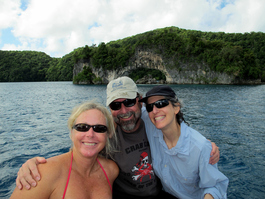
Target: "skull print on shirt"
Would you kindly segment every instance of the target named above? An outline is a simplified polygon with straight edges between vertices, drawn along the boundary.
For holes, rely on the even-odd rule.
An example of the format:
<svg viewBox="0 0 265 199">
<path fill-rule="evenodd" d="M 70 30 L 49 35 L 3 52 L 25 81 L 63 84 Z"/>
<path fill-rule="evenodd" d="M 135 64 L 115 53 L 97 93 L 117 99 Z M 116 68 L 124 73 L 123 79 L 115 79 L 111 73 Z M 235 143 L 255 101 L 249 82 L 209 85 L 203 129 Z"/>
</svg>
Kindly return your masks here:
<svg viewBox="0 0 265 199">
<path fill-rule="evenodd" d="M 133 165 L 132 172 L 135 174 L 132 177 L 134 181 L 140 180 L 141 183 L 142 181 L 145 176 L 149 176 L 150 180 L 151 179 L 151 175 L 154 175 L 153 167 L 152 166 L 149 162 L 148 160 L 149 158 L 147 152 L 143 152 L 140 156 L 140 160 L 134 167 Z"/>
</svg>

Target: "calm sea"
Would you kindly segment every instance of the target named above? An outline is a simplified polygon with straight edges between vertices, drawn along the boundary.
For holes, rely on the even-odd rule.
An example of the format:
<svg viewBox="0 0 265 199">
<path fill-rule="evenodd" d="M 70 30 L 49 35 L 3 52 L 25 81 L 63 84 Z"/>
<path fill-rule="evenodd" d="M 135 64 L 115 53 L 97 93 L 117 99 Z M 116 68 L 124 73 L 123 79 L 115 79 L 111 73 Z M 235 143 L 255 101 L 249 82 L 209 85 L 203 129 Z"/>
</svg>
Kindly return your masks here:
<svg viewBox="0 0 265 199">
<path fill-rule="evenodd" d="M 228 198 L 233 199 L 244 198 L 261 199 L 265 198 L 265 103 L 265 85 L 253 86 L 211 85 L 171 85 L 184 104 L 183 112 L 185 118 L 190 124 L 194 128 L 217 144 L 221 152 L 221 157 L 218 164 L 220 169 L 230 180 L 228 191 Z M 15 180 L 18 169 L 27 159 L 36 156 L 51 157 L 68 151 L 71 144 L 67 127 L 67 120 L 72 108 L 76 105 L 87 100 L 95 99 L 105 105 L 106 99 L 106 86 L 74 85 L 70 82 L 35 82 L 33 83 L 0 83 L 0 198 L 9 198 L 15 186 Z M 139 85 L 139 91 L 144 94 L 153 86 L 147 85 Z"/>
</svg>

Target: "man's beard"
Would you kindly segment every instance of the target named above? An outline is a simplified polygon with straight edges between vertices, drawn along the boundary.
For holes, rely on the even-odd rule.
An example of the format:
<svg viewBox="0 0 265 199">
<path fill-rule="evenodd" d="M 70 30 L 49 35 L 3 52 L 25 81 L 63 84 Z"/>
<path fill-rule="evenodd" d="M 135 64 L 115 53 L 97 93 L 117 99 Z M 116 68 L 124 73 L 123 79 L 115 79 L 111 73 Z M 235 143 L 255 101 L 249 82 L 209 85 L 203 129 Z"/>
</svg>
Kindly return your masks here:
<svg viewBox="0 0 265 199">
<path fill-rule="evenodd" d="M 118 117 L 114 117 L 114 121 L 120 126 L 122 130 L 126 131 L 130 131 L 134 130 L 135 127 L 141 116 L 141 111 L 137 112 L 129 111 L 131 112 L 129 112 L 125 114 L 120 114 L 116 116 Z M 120 118 L 129 117 L 131 117 L 133 115 L 135 116 L 130 120 L 126 121 L 120 120 Z"/>
</svg>

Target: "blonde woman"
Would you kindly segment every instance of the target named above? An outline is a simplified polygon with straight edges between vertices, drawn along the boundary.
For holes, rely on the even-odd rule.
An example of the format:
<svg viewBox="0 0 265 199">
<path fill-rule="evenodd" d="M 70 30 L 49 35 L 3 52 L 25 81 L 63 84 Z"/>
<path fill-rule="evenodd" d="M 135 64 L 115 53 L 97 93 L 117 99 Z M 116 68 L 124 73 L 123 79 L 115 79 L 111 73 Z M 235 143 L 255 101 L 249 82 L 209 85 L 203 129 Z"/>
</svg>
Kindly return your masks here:
<svg viewBox="0 0 265 199">
<path fill-rule="evenodd" d="M 24 189 L 20 190 L 16 187 L 10 199 L 17 199 L 21 198 L 26 199 L 39 198 L 37 199 L 80 198 L 112 198 L 112 186 L 114 181 L 118 175 L 119 171 L 118 167 L 114 161 L 107 159 L 115 149 L 112 142 L 116 139 L 113 120 L 108 110 L 102 105 L 92 102 L 86 102 L 74 108 L 68 122 L 68 127 L 70 131 L 70 136 L 73 145 L 71 150 L 67 153 L 47 159 L 47 163 L 39 165 L 38 169 L 42 177 L 37 186 L 29 190 Z"/>
</svg>

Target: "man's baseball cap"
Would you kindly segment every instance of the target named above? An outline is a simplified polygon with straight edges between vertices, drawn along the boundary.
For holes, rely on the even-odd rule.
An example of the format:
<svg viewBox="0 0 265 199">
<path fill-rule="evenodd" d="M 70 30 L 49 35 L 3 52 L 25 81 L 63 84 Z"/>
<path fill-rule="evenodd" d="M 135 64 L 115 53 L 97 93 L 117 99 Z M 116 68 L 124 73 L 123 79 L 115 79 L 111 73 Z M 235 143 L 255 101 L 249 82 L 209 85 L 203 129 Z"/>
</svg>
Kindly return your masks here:
<svg viewBox="0 0 265 199">
<path fill-rule="evenodd" d="M 107 99 L 106 106 L 109 106 L 110 103 L 117 99 L 121 98 L 132 99 L 136 98 L 138 91 L 137 87 L 134 81 L 130 78 L 126 76 L 122 76 L 124 77 L 120 77 L 109 82 L 107 86 Z"/>
</svg>

